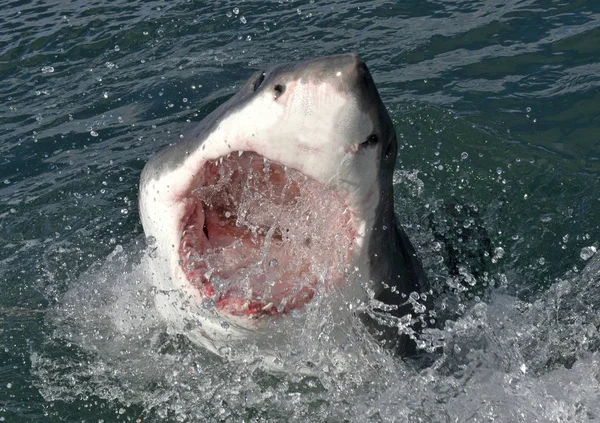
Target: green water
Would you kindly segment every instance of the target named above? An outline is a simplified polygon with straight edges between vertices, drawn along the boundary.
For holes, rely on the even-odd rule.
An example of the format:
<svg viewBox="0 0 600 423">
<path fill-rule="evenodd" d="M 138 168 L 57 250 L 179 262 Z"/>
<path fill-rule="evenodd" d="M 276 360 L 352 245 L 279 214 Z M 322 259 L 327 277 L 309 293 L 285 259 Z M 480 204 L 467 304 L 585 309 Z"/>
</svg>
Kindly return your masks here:
<svg viewBox="0 0 600 423">
<path fill-rule="evenodd" d="M 0 18 L 0 325 L 0 420 L 6 421 L 201 421 L 306 421 L 321 416 L 324 421 L 490 421 L 595 421 L 600 418 L 593 402 L 594 382 L 584 378 L 576 363 L 586 363 L 592 375 L 600 369 L 594 355 L 599 342 L 594 274 L 576 280 L 587 262 L 580 257 L 582 249 L 600 241 L 600 3 L 592 1 L 282 1 L 274 2 L 94 2 L 4 1 Z M 546 332 L 535 341 L 552 347 L 521 347 L 518 353 L 498 352 L 499 361 L 527 363 L 529 389 L 511 386 L 504 377 L 515 370 L 509 365 L 486 378 L 474 369 L 469 382 L 443 359 L 430 384 L 425 373 L 414 376 L 415 394 L 401 394 L 404 384 L 355 394 L 342 379 L 329 380 L 327 395 L 301 390 L 294 409 L 289 386 L 253 403 L 228 390 L 233 384 L 207 378 L 230 394 L 229 403 L 222 403 L 214 396 L 193 397 L 195 379 L 187 380 L 189 391 L 179 389 L 172 378 L 123 376 L 142 372 L 144 356 L 122 363 L 97 345 L 73 345 L 52 334 L 58 328 L 45 316 L 89 269 L 104 269 L 106 258 L 118 245 L 133 250 L 142 231 L 137 210 L 137 185 L 142 166 L 153 153 L 174 140 L 232 94 L 255 71 L 269 65 L 353 50 L 366 60 L 397 128 L 400 146 L 397 170 L 397 211 L 422 258 L 438 294 L 450 298 L 452 316 L 462 315 L 474 302 L 447 289 L 443 254 L 431 230 L 431 216 L 452 216 L 455 205 L 475 207 L 478 223 L 491 243 L 490 256 L 485 258 L 487 286 L 481 293 L 483 304 L 496 309 L 495 289 L 529 304 L 544 303 L 540 316 L 550 309 L 550 298 L 561 297 L 553 287 L 558 277 L 584 287 L 587 314 L 578 312 L 588 340 L 575 341 L 564 333 L 580 333 L 567 324 L 557 323 L 565 332 Z M 453 394 L 452 380 L 458 380 L 455 392 L 475 392 L 483 398 L 500 398 L 494 413 L 470 396 Z M 582 389 L 549 394 L 540 387 L 573 379 Z M 565 357 L 568 369 L 535 364 L 534 355 Z M 527 316 L 517 327 L 551 326 L 550 321 Z M 502 337 L 494 342 L 499 351 L 510 351 L 516 341 Z M 173 363 L 195 354 L 184 349 L 169 356 Z M 477 351 L 479 343 L 466 336 L 462 345 Z M 119 267 L 109 265 L 108 279 L 117 277 Z M 477 358 L 470 357 L 464 366 L 477 368 Z M 568 408 L 579 400 L 579 411 Z"/>
</svg>

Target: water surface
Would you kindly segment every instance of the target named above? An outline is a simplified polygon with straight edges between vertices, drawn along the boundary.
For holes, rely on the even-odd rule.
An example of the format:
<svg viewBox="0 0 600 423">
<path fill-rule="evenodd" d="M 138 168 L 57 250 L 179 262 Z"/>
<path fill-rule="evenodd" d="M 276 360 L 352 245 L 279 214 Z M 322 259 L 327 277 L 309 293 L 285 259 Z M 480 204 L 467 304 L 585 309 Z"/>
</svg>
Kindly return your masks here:
<svg viewBox="0 0 600 423">
<path fill-rule="evenodd" d="M 515 0 L 471 1 L 282 1 L 274 2 L 96 2 L 6 1 L 0 19 L 0 280 L 0 419 L 7 421 L 235 421 L 541 421 L 598 421 L 600 384 L 598 258 L 587 258 L 600 239 L 600 136 L 600 4 L 593 1 Z M 271 64 L 354 51 L 366 60 L 397 128 L 400 146 L 396 176 L 397 212 L 418 250 L 434 288 L 438 313 L 449 319 L 441 329 L 424 334 L 424 341 L 444 346 L 444 353 L 425 369 L 390 358 L 357 329 L 355 347 L 342 372 L 337 366 L 335 344 L 312 337 L 328 331 L 327 313 L 308 323 L 304 333 L 313 342 L 300 352 L 319 365 L 314 376 L 264 374 L 255 360 L 225 362 L 206 355 L 179 337 L 167 336 L 152 309 L 151 296 L 139 266 L 144 247 L 137 209 L 137 185 L 142 166 L 152 154 L 173 141 L 231 95 L 255 71 Z M 463 262 L 454 273 L 445 260 L 455 245 Z"/>
</svg>

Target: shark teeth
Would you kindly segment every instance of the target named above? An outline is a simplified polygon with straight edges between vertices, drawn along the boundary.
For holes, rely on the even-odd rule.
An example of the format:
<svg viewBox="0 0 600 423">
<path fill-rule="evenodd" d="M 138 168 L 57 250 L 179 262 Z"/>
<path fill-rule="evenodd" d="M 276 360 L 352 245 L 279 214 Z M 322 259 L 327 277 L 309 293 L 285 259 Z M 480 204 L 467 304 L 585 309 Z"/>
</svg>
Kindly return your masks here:
<svg viewBox="0 0 600 423">
<path fill-rule="evenodd" d="M 273 307 L 274 306 L 273 302 L 270 302 L 264 306 L 261 310 L 266 312 L 270 311 Z"/>
</svg>

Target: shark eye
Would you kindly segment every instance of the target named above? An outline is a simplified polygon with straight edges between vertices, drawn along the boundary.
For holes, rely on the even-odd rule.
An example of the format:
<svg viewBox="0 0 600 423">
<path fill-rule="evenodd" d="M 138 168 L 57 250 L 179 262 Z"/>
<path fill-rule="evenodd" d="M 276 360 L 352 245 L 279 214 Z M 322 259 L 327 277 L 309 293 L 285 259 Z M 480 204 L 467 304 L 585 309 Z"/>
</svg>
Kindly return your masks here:
<svg viewBox="0 0 600 423">
<path fill-rule="evenodd" d="M 275 98 L 277 98 L 282 95 L 285 91 L 285 85 L 278 84 L 274 86 L 275 96 Z"/>
<path fill-rule="evenodd" d="M 378 142 L 379 140 L 376 134 L 370 134 L 365 141 L 360 144 L 360 148 L 367 148 L 373 146 L 375 146 Z"/>
<path fill-rule="evenodd" d="M 253 91 L 256 91 L 260 86 L 264 80 L 265 78 L 265 72 L 261 72 L 261 73 L 257 79 L 255 81 L 253 85 Z"/>
</svg>

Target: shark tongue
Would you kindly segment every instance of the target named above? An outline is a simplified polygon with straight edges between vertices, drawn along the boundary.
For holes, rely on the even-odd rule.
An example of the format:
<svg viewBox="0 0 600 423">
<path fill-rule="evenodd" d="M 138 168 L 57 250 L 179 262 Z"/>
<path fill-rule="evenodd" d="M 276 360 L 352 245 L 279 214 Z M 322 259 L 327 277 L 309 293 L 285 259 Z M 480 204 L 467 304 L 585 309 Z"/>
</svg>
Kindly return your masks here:
<svg viewBox="0 0 600 423">
<path fill-rule="evenodd" d="M 205 164 L 199 185 L 192 190 L 188 199 L 191 211 L 186 219 L 180 245 L 181 263 L 189 281 L 196 286 L 205 297 L 213 299 L 218 309 L 231 315 L 250 316 L 276 315 L 303 306 L 311 300 L 321 283 L 327 288 L 332 282 L 341 283 L 345 267 L 350 261 L 355 234 L 352 217 L 342 197 L 333 190 L 293 169 L 289 169 L 254 153 L 235 152 Z"/>
</svg>

